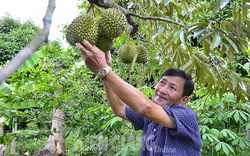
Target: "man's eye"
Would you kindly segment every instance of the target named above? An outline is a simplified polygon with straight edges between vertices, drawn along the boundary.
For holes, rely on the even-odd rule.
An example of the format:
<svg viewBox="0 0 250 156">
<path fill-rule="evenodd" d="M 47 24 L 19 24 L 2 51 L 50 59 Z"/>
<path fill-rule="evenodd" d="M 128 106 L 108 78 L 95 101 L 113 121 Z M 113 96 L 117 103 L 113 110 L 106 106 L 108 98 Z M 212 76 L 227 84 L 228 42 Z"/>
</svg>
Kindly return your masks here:
<svg viewBox="0 0 250 156">
<path fill-rule="evenodd" d="M 175 87 L 171 87 L 172 90 L 176 90 L 176 88 Z"/>
<path fill-rule="evenodd" d="M 158 82 L 161 84 L 164 84 L 164 82 L 162 81 Z"/>
</svg>

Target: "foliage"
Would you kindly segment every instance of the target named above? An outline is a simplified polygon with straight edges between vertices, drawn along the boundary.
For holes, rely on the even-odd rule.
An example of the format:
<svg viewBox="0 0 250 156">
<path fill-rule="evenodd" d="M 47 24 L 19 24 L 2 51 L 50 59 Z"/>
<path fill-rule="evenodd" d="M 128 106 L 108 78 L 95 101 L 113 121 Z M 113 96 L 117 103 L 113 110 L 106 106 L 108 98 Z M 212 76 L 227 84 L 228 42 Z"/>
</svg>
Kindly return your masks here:
<svg viewBox="0 0 250 156">
<path fill-rule="evenodd" d="M 227 1 L 186 1 L 182 0 L 162 1 L 158 0 L 142 1 L 117 1 L 117 3 L 132 12 L 148 18 L 133 17 L 140 23 L 139 36 L 140 43 L 147 47 L 149 54 L 149 62 L 142 64 L 138 64 L 134 66 L 122 64 L 117 55 L 117 49 L 124 43 L 128 41 L 128 32 L 115 40 L 114 47 L 111 51 L 113 58 L 112 68 L 121 78 L 130 83 L 151 98 L 154 92 L 154 86 L 160 75 L 166 68 L 173 67 L 184 69 L 193 76 L 196 84 L 196 92 L 189 106 L 197 113 L 201 135 L 203 140 L 202 155 L 246 155 L 249 150 L 249 142 L 245 133 L 249 128 L 249 100 L 250 72 L 249 59 L 250 51 L 247 45 L 249 41 L 249 19 L 246 15 L 249 11 L 245 1 L 236 1 L 232 3 Z M 43 46 L 16 72 L 0 86 L 0 116 L 4 117 L 5 133 L 0 142 L 8 145 L 8 151 L 12 139 L 17 138 L 17 156 L 27 151 L 32 155 L 37 153 L 44 145 L 50 132 L 52 108 L 59 108 L 65 110 L 65 135 L 68 155 L 138 155 L 141 136 L 141 131 L 135 132 L 131 124 L 114 115 L 108 105 L 101 82 L 93 73 L 86 69 L 78 49 L 72 46 L 65 50 L 61 48 L 60 43 L 52 42 Z M 0 26 L 0 37 L 10 41 L 0 44 L 0 51 L 17 52 L 26 44 L 30 38 L 21 38 L 33 28 L 28 21 L 27 31 L 19 31 L 24 28 L 20 22 L 6 17 Z M 149 19 L 148 17 L 158 17 L 173 20 L 177 23 Z M 85 1 L 78 6 L 86 12 L 88 5 Z M 11 132 L 13 122 L 18 124 L 17 131 Z M 136 42 L 136 38 L 131 38 L 130 42 Z M 5 58 L 1 55 L 1 59 Z"/>
<path fill-rule="evenodd" d="M 11 59 L 23 48 L 31 41 L 40 30 L 40 28 L 34 25 L 35 24 L 31 21 L 27 21 L 23 23 L 16 19 L 13 19 L 11 16 L 7 15 L 0 19 L 0 41 L 1 39 L 0 48 L 0 64 L 4 64 L 7 61 Z"/>
<path fill-rule="evenodd" d="M 51 43 L 51 46 L 44 46 L 41 50 L 37 52 L 21 67 L 3 84 L 1 85 L 0 104 L 0 116 L 4 118 L 5 131 L 4 136 L 0 139 L 0 143 L 3 143 L 9 145 L 12 139 L 16 138 L 17 144 L 17 151 L 24 152 L 25 148 L 23 148 L 24 144 L 22 143 L 22 139 L 28 139 L 32 137 L 43 140 L 46 136 L 50 135 L 51 113 L 51 109 L 58 105 L 57 101 L 54 97 L 55 92 L 62 86 L 57 82 L 57 77 L 53 77 L 54 71 L 54 62 L 50 62 L 49 55 L 53 56 L 53 53 L 48 52 L 54 52 L 59 50 L 57 44 L 59 43 Z M 12 132 L 13 125 L 17 125 L 17 129 Z M 48 47 L 56 49 L 50 51 Z M 40 141 L 36 142 L 33 143 L 36 144 Z M 34 150 L 39 148 L 37 146 Z"/>
<path fill-rule="evenodd" d="M 250 139 L 246 137 L 247 130 L 248 132 L 250 128 L 249 122 L 250 114 L 250 102 L 243 103 L 241 101 L 237 103 L 235 97 L 232 93 L 225 93 L 220 100 L 219 96 L 208 96 L 206 88 L 200 88 L 196 93 L 197 99 L 193 101 L 190 107 L 194 109 L 197 114 L 199 123 L 200 131 L 202 138 L 202 144 L 203 142 L 202 151 L 203 155 L 217 155 L 215 156 L 224 155 L 247 155 L 249 152 Z"/>
<path fill-rule="evenodd" d="M 155 57 L 151 58 L 150 64 L 159 64 L 159 67 L 150 66 L 149 72 L 145 75 L 149 77 L 157 75 L 167 68 L 172 67 L 180 68 L 186 71 L 195 77 L 197 83 L 202 86 L 207 86 L 208 94 L 215 95 L 219 92 L 220 97 L 228 91 L 232 92 L 237 96 L 237 100 L 241 100 L 245 101 L 249 100 L 249 93 L 250 85 L 249 80 L 242 75 L 244 69 L 234 70 L 241 66 L 235 62 L 233 69 L 230 64 L 232 61 L 240 59 L 238 53 L 246 58 L 239 62 L 243 65 L 249 61 L 249 54 L 247 53 L 249 38 L 249 20 L 249 4 L 245 1 L 239 1 L 229 2 L 228 0 L 222 1 L 195 1 L 175 0 L 173 1 L 131 1 L 127 2 L 115 1 L 133 13 L 138 14 L 134 18 L 140 23 L 139 30 L 139 34 L 140 40 L 145 42 L 150 52 L 155 53 Z M 218 87 L 218 83 L 228 87 Z"/>
</svg>

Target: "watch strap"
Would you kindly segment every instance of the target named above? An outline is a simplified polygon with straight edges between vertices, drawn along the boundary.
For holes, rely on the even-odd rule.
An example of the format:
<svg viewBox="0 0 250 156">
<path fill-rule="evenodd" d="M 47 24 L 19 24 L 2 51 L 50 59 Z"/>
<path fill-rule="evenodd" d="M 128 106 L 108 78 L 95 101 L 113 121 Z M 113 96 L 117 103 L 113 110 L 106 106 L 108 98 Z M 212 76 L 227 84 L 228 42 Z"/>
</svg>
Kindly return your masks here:
<svg viewBox="0 0 250 156">
<path fill-rule="evenodd" d="M 109 72 L 113 70 L 112 69 L 111 67 L 107 67 L 103 68 L 99 71 L 98 76 L 101 80 L 108 75 Z M 105 75 L 102 75 L 101 71 L 102 71 L 105 70 L 106 71 Z"/>
</svg>

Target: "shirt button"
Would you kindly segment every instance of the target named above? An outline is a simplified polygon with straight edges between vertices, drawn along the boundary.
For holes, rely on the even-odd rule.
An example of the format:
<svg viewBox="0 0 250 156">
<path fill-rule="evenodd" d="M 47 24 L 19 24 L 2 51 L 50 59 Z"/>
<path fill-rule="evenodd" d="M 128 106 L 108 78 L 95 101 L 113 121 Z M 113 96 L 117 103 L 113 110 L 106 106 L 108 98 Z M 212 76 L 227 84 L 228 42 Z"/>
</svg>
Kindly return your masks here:
<svg viewBox="0 0 250 156">
<path fill-rule="evenodd" d="M 157 129 L 153 129 L 154 133 L 156 130 Z"/>
<path fill-rule="evenodd" d="M 154 148 L 150 148 L 150 151 L 154 150 L 152 149 Z"/>
</svg>

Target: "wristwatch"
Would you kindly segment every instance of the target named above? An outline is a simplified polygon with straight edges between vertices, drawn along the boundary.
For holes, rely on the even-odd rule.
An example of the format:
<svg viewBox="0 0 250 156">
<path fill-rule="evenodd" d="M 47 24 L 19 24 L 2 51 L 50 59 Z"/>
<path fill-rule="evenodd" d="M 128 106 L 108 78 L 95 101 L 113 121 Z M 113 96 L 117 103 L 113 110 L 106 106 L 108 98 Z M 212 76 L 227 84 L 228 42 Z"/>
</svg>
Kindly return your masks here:
<svg viewBox="0 0 250 156">
<path fill-rule="evenodd" d="M 104 67 L 106 68 L 103 68 L 99 71 L 98 76 L 101 80 L 102 79 L 106 76 L 107 76 L 107 74 L 111 71 L 113 70 L 109 67 Z"/>
</svg>

